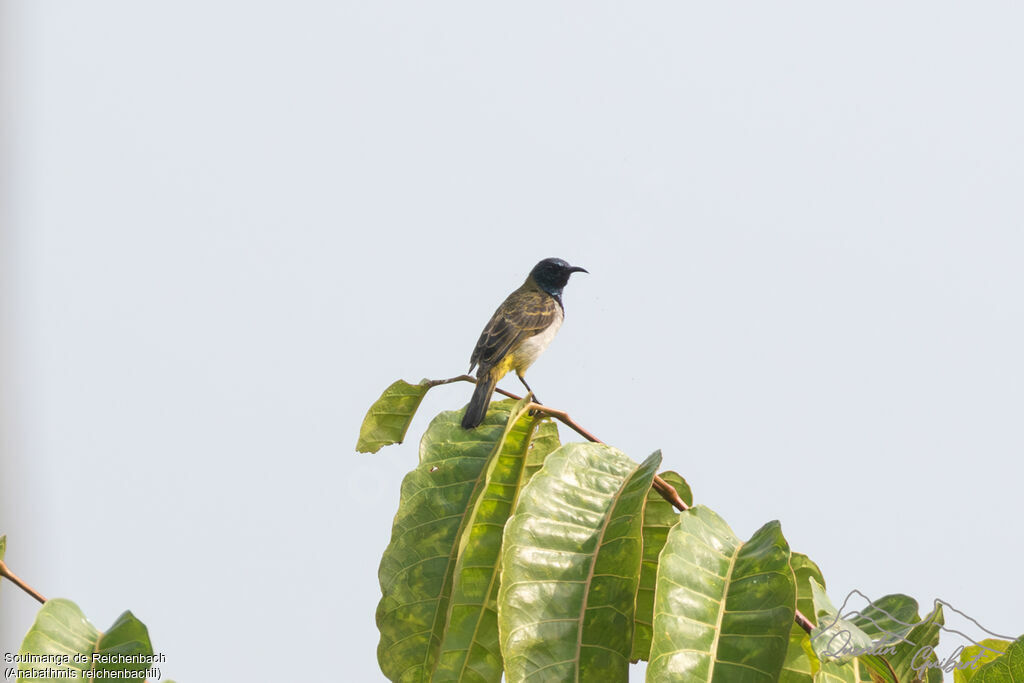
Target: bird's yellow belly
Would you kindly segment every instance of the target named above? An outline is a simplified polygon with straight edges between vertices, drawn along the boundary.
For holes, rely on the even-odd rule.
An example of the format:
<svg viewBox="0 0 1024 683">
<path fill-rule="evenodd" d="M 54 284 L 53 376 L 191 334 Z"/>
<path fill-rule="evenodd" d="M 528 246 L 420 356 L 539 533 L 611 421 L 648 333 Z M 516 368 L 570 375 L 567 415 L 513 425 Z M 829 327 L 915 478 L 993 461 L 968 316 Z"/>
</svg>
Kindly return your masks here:
<svg viewBox="0 0 1024 683">
<path fill-rule="evenodd" d="M 505 360 L 509 365 L 502 374 L 514 368 L 519 374 L 523 374 L 530 367 L 549 345 L 556 335 L 562 322 L 562 316 L 559 310 L 559 314 L 549 327 L 543 331 L 523 341 L 511 352 Z"/>
</svg>

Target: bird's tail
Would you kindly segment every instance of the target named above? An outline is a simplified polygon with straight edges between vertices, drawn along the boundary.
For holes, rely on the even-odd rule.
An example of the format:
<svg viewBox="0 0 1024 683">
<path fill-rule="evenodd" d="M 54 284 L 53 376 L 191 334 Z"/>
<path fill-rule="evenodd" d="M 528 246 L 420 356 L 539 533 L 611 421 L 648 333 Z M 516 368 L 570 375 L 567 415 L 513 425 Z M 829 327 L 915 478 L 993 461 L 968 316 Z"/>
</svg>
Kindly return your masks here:
<svg viewBox="0 0 1024 683">
<path fill-rule="evenodd" d="M 483 420 L 490 402 L 493 392 L 498 380 L 497 373 L 489 371 L 479 373 L 477 383 L 473 394 L 468 404 L 461 424 L 464 429 L 472 429 L 478 426 Z"/>
</svg>

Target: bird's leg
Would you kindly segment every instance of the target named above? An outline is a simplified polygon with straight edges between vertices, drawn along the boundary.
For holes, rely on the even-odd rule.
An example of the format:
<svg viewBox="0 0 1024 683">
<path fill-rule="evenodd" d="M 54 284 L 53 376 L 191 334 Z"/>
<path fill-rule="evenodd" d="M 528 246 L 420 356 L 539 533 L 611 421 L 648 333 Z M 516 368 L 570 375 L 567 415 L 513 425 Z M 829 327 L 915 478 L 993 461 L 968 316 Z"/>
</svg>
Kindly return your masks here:
<svg viewBox="0 0 1024 683">
<path fill-rule="evenodd" d="M 538 404 L 542 404 L 526 381 L 522 374 L 518 371 L 516 371 L 517 376 L 529 393 L 533 395 L 532 398 L 533 402 Z"/>
</svg>

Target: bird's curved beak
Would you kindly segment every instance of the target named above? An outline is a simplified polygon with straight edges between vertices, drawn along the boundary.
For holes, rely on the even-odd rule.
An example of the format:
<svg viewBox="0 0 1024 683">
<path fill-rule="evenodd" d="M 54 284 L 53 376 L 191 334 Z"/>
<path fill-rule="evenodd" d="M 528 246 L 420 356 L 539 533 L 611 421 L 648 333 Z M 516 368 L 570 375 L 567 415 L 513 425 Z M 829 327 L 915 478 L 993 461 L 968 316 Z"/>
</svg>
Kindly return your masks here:
<svg viewBox="0 0 1024 683">
<path fill-rule="evenodd" d="M 590 273 L 586 269 L 578 266 L 573 266 L 569 268 L 569 272 L 572 273 L 577 272 Z"/>
</svg>

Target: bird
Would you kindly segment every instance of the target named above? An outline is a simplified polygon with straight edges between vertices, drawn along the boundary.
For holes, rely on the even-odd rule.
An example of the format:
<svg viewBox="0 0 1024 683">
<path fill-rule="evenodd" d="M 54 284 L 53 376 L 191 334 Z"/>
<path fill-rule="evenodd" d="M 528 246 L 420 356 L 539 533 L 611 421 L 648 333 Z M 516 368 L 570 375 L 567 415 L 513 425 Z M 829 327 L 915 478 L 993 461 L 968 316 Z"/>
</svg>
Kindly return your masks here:
<svg viewBox="0 0 1024 683">
<path fill-rule="evenodd" d="M 469 374 L 477 367 L 477 384 L 465 411 L 461 424 L 464 429 L 473 429 L 482 422 L 497 382 L 513 369 L 529 393 L 533 393 L 523 375 L 554 338 L 563 321 L 564 315 L 562 292 L 572 274 L 578 272 L 589 273 L 585 268 L 574 266 L 559 258 L 545 258 L 535 265 L 522 285 L 508 296 L 497 309 L 483 330 L 471 355 Z"/>
</svg>

